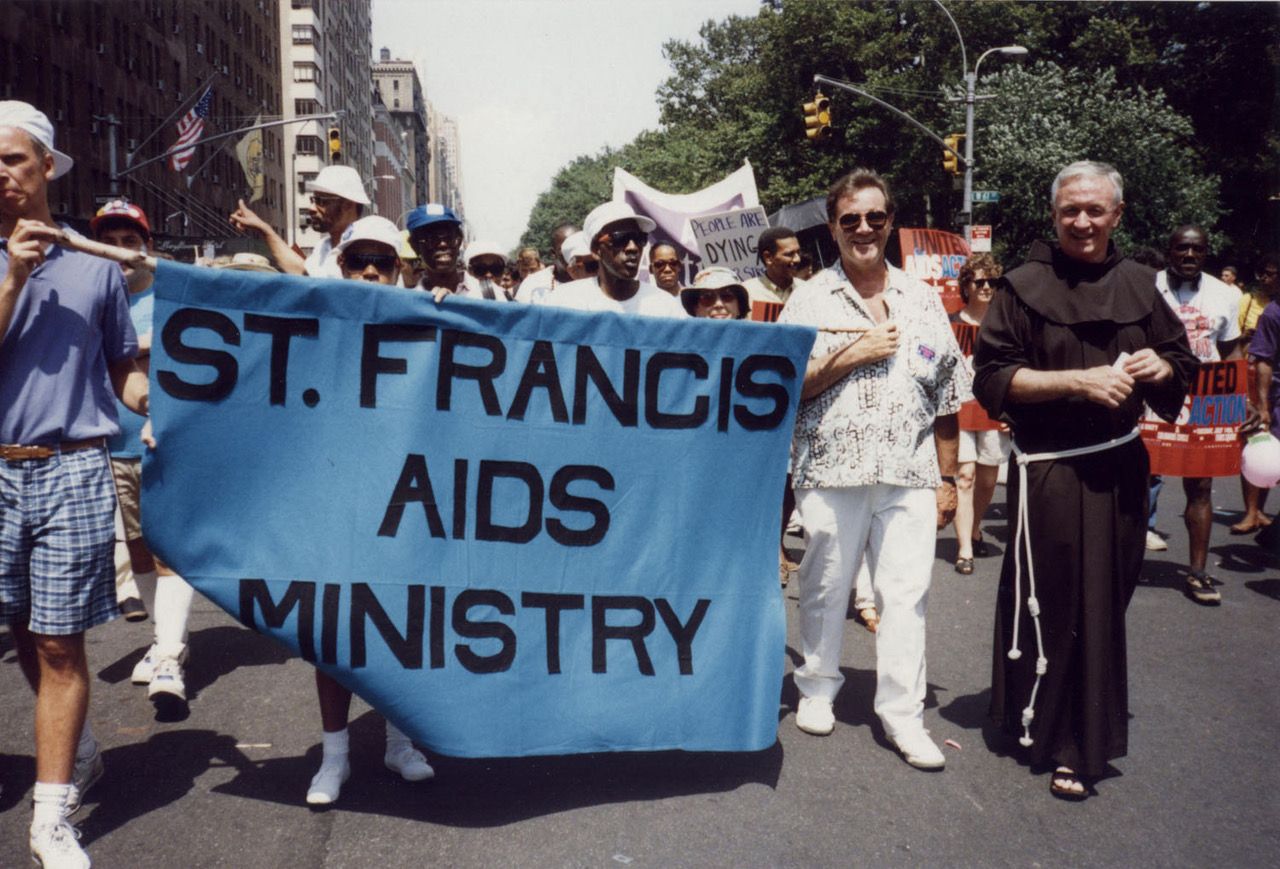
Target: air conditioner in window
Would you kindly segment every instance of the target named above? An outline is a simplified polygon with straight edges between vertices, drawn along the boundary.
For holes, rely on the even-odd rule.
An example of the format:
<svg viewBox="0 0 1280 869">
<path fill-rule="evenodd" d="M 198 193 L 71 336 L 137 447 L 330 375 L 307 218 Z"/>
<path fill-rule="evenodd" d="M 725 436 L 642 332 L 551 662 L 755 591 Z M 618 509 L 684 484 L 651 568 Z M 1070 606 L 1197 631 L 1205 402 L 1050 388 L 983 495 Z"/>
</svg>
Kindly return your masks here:
<svg viewBox="0 0 1280 869">
<path fill-rule="evenodd" d="M 99 55 L 105 55 L 106 51 L 106 47 L 105 43 L 97 43 L 96 53 Z"/>
<path fill-rule="evenodd" d="M 202 43 L 196 42 L 196 53 L 202 55 L 204 54 L 204 49 Z"/>
<path fill-rule="evenodd" d="M 242 84 L 242 77 L 237 75 L 235 78 L 235 84 L 238 86 Z"/>
<path fill-rule="evenodd" d="M 220 176 L 218 173 L 214 173 L 212 177 L 212 182 L 216 184 L 220 182 Z"/>
<path fill-rule="evenodd" d="M 222 65 L 222 72 L 225 76 L 229 74 L 229 68 L 226 64 Z"/>
<path fill-rule="evenodd" d="M 164 92 L 165 88 L 165 83 L 163 79 L 158 79 L 156 83 L 156 87 L 159 92 Z"/>
<path fill-rule="evenodd" d="M 172 34 L 176 35 L 180 34 L 182 29 L 182 24 L 174 22 Z"/>
</svg>

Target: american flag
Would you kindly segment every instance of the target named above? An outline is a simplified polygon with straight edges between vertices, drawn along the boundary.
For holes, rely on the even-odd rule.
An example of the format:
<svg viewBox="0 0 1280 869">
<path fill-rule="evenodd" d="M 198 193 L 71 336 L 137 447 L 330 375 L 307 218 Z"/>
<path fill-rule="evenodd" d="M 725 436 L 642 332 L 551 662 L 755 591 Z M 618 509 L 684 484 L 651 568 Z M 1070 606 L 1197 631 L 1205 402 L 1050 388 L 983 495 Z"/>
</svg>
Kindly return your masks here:
<svg viewBox="0 0 1280 869">
<path fill-rule="evenodd" d="M 178 138 L 173 147 L 188 145 L 192 146 L 172 154 L 170 164 L 174 171 L 182 171 L 192 159 L 195 150 L 194 146 L 203 134 L 205 121 L 211 109 L 212 87 L 210 86 L 192 108 L 177 123 Z"/>
</svg>

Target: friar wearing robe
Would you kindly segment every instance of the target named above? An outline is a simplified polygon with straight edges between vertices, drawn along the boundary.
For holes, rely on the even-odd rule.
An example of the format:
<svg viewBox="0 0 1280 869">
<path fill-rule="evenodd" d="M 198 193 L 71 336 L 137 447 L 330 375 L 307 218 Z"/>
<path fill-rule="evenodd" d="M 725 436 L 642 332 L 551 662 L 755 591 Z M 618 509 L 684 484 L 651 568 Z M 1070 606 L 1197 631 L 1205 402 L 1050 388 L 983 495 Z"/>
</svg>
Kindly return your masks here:
<svg viewBox="0 0 1280 869">
<path fill-rule="evenodd" d="M 1126 754 L 1128 717 L 1125 612 L 1137 584 L 1144 552 L 1148 495 L 1148 455 L 1135 430 L 1145 404 L 1166 421 L 1176 417 L 1197 364 L 1180 321 L 1157 295 L 1154 270 L 1119 256 L 1109 238 L 1123 211 L 1121 175 L 1106 164 L 1082 162 L 1064 168 L 1050 190 L 1058 243 L 1035 242 L 1024 265 L 1008 273 L 983 322 L 976 347 L 974 394 L 990 415 L 1010 425 L 1018 458 L 1010 472 L 1009 513 L 1015 533 L 1006 551 L 998 590 L 990 715 L 1006 734 L 1020 742 L 1033 766 L 1057 765 L 1050 787 L 1055 796 L 1078 800 L 1091 793 L 1087 783 L 1103 776 L 1108 761 Z"/>
</svg>

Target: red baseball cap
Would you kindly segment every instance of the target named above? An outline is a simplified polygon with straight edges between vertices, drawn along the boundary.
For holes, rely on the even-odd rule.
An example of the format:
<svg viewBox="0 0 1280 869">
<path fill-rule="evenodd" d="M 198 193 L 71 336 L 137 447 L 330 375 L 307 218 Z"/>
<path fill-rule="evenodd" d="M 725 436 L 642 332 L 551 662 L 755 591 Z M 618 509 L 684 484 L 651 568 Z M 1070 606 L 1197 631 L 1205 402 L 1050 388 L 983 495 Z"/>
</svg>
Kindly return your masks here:
<svg viewBox="0 0 1280 869">
<path fill-rule="evenodd" d="M 122 199 L 116 199 L 107 203 L 100 208 L 90 222 L 91 231 L 96 235 L 101 224 L 107 220 L 122 220 L 131 222 L 140 227 L 148 238 L 151 236 L 151 229 L 145 212 L 135 204 Z"/>
</svg>

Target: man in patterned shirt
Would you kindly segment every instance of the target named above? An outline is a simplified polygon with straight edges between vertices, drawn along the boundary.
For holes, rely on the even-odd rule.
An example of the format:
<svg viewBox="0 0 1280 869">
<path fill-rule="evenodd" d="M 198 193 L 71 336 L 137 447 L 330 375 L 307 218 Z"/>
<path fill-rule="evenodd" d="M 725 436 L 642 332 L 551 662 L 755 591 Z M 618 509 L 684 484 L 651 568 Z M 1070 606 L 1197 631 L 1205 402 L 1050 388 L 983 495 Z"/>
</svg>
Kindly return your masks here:
<svg viewBox="0 0 1280 869">
<path fill-rule="evenodd" d="M 911 765 L 924 769 L 941 769 L 946 760 L 924 729 L 925 663 L 925 607 L 931 576 L 936 529 L 950 522 L 954 513 L 959 407 L 970 395 L 969 378 L 940 300 L 935 290 L 886 263 L 884 253 L 892 228 L 894 204 L 886 182 L 872 171 L 857 168 L 836 182 L 826 199 L 829 227 L 841 253 L 840 262 L 817 275 L 783 310 L 779 321 L 818 327 L 819 331 L 805 375 L 792 452 L 792 480 L 809 545 L 799 571 L 801 640 L 804 663 L 794 673 L 801 697 L 796 714 L 797 727 L 811 734 L 828 735 L 834 728 L 833 702 L 841 686 L 840 653 L 851 584 L 865 550 L 881 620 L 877 636 L 877 687 L 874 705 L 888 736 Z"/>
</svg>

